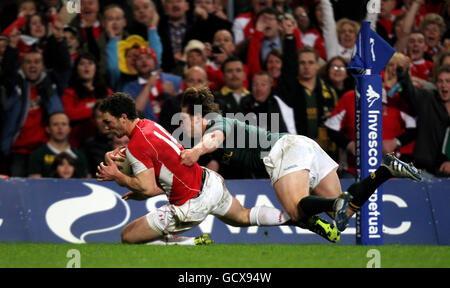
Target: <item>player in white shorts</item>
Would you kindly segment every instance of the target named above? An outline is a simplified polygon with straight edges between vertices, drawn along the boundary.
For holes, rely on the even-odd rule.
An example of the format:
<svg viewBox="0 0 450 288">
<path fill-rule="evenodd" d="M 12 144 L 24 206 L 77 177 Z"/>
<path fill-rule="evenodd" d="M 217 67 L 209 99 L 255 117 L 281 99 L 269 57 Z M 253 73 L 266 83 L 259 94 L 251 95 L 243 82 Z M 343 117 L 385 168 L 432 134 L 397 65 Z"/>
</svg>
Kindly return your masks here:
<svg viewBox="0 0 450 288">
<path fill-rule="evenodd" d="M 184 232 L 198 225 L 210 214 L 214 215 L 227 224 L 242 227 L 254 225 L 263 226 L 294 225 L 286 213 L 275 208 L 262 206 L 249 209 L 243 207 L 229 192 L 225 185 L 223 178 L 215 172 L 201 167 L 196 163 L 188 167 L 182 164 L 180 157 L 183 147 L 163 128 L 158 124 L 152 121 L 138 118 L 134 101 L 129 95 L 122 93 L 115 93 L 103 100 L 98 109 L 102 113 L 103 121 L 109 132 L 119 137 L 126 135 L 130 138 L 126 153 L 135 177 L 130 177 L 120 172 L 113 159 L 112 153 L 106 153 L 105 158 L 106 164 L 100 163 L 97 175 L 99 181 L 114 181 L 122 186 L 128 187 L 131 191 L 124 195 L 123 199 L 145 200 L 153 196 L 165 193 L 169 199 L 169 203 L 133 221 L 124 228 L 121 235 L 123 243 L 147 243 L 153 241 L 171 240 L 176 244 L 180 244 L 179 238 L 166 236 Z"/>
<path fill-rule="evenodd" d="M 202 136 L 201 141 L 193 148 L 182 151 L 181 155 L 182 163 L 188 166 L 193 165 L 202 155 L 213 152 L 221 154 L 218 158 L 224 157 L 230 165 L 235 165 L 236 169 L 266 169 L 271 179 L 271 183 L 280 202 L 293 221 L 297 221 L 305 227 L 331 241 L 335 242 L 333 231 L 334 227 L 326 224 L 322 218 L 322 224 L 316 215 L 322 212 L 326 212 L 336 221 L 336 225 L 339 231 L 345 230 L 350 217 L 366 202 L 376 189 L 380 185 L 392 177 L 410 178 L 417 181 L 421 180 L 420 171 L 410 164 L 403 163 L 391 154 L 385 155 L 379 168 L 368 177 L 350 186 L 347 192 L 342 192 L 337 171 L 338 164 L 328 156 L 315 141 L 304 136 L 275 133 L 266 130 L 231 118 L 222 117 L 213 96 L 208 88 L 193 88 L 185 90 L 182 102 L 182 124 L 188 137 Z M 262 145 L 263 141 L 272 145 Z M 265 153 L 269 153 L 266 157 L 261 157 Z M 248 145 L 242 148 L 242 143 Z"/>
</svg>

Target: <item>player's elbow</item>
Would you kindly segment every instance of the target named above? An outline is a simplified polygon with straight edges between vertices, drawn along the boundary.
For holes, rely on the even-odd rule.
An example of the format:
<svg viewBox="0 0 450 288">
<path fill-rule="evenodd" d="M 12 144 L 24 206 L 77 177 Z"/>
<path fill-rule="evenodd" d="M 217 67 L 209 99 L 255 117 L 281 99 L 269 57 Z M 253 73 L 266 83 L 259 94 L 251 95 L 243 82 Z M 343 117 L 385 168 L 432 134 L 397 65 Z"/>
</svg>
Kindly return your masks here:
<svg viewBox="0 0 450 288">
<path fill-rule="evenodd" d="M 154 186 L 145 188 L 142 192 L 145 196 L 150 197 L 152 197 L 161 194 L 161 189 L 156 185 Z"/>
</svg>

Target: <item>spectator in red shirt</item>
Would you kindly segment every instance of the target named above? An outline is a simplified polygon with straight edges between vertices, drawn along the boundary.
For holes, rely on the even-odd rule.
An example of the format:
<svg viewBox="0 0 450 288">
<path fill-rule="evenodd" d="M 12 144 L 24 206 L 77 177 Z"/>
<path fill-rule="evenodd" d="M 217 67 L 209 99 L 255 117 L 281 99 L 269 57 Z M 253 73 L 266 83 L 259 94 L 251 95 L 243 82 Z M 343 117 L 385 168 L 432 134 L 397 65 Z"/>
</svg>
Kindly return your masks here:
<svg viewBox="0 0 450 288">
<path fill-rule="evenodd" d="M 252 79 L 254 75 L 262 70 L 261 63 L 263 63 L 267 60 L 267 56 L 273 49 L 282 50 L 282 41 L 281 41 L 283 34 L 287 34 L 281 28 L 281 19 L 286 19 L 286 23 L 292 27 L 293 34 L 296 38 L 297 47 L 298 51 L 302 46 L 300 36 L 300 32 L 296 25 L 296 22 L 292 15 L 288 14 L 278 16 L 278 15 L 275 9 L 267 8 L 258 13 L 256 26 L 256 30 L 250 39 L 247 54 L 247 63 L 249 70 L 249 78 Z"/>
<path fill-rule="evenodd" d="M 246 39 L 251 37 L 255 31 L 256 19 L 256 15 L 262 10 L 266 8 L 271 8 L 273 4 L 273 0 L 251 0 L 251 5 L 253 9 L 252 11 L 238 15 L 234 20 L 232 29 L 234 36 L 234 41 L 236 44 Z"/>
<path fill-rule="evenodd" d="M 433 62 L 424 59 L 424 55 L 427 48 L 424 35 L 420 31 L 415 31 L 410 34 L 408 38 L 407 47 L 407 54 L 411 60 L 411 65 L 410 69 L 412 77 L 416 77 L 423 80 L 428 81 L 431 75 L 433 64 Z"/>
<path fill-rule="evenodd" d="M 397 2 L 396 0 L 381 0 L 380 13 L 379 15 L 378 22 L 384 29 L 387 33 L 389 38 L 393 37 L 392 33 L 392 29 L 391 27 L 395 18 L 395 16 L 393 12 L 396 6 Z"/>
<path fill-rule="evenodd" d="M 95 125 L 93 117 L 93 107 L 98 100 L 106 97 L 113 93 L 107 86 L 104 80 L 101 78 L 96 59 L 92 54 L 86 52 L 79 55 L 74 64 L 70 81 L 69 86 L 65 91 L 62 97 L 62 101 L 66 113 L 70 119 L 72 128 L 70 138 L 70 142 L 73 147 L 78 148 L 80 144 L 90 137 L 94 136 L 95 132 Z"/>
<path fill-rule="evenodd" d="M 441 51 L 442 49 L 441 39 L 444 34 L 446 30 L 446 26 L 444 20 L 440 15 L 431 13 L 425 16 L 420 25 L 420 30 L 424 35 L 427 48 L 426 52 L 428 56 L 433 57 Z"/>
<path fill-rule="evenodd" d="M 325 123 L 329 137 L 345 152 L 344 157 L 341 161 L 344 170 L 343 177 L 354 177 L 355 173 L 355 118 L 355 92 L 352 90 L 344 94 L 336 106 L 331 115 Z M 414 118 L 399 110 L 395 107 L 386 105 L 386 101 L 383 101 L 383 154 L 391 152 L 397 152 L 399 157 L 400 148 L 414 140 L 416 133 L 416 122 Z"/>
<path fill-rule="evenodd" d="M 301 35 L 301 40 L 304 46 L 310 46 L 314 48 L 322 59 L 326 61 L 326 52 L 324 43 L 324 39 L 321 33 L 320 28 L 314 27 L 317 26 L 313 22 L 309 15 L 310 13 L 306 7 L 302 6 L 297 6 L 294 11 L 294 15 Z M 316 13 L 321 15 L 320 5 L 316 5 Z M 318 17 L 314 17 L 315 19 Z"/>
<path fill-rule="evenodd" d="M 10 75 L 5 87 L 8 94 L 8 101 L 5 113 L 5 120 L 2 124 L 3 126 L 0 144 L 2 153 L 9 156 L 9 175 L 17 177 L 23 177 L 27 176 L 27 165 L 29 156 L 36 148 L 45 143 L 47 139 L 44 122 L 45 116 L 56 112 L 63 111 L 60 99 L 54 84 L 55 84 L 45 70 L 44 62 L 41 53 L 37 50 L 31 50 L 24 53 L 21 68 L 17 74 Z"/>
<path fill-rule="evenodd" d="M 70 25 L 76 27 L 81 30 L 81 34 L 84 42 L 89 43 L 96 40 L 100 38 L 101 32 L 101 26 L 99 14 L 100 9 L 99 5 L 98 0 L 80 0 L 80 14 L 71 21 Z"/>
<path fill-rule="evenodd" d="M 209 88 L 214 91 L 220 90 L 225 84 L 221 67 L 224 62 L 227 58 L 235 54 L 236 47 L 233 41 L 233 37 L 230 31 L 226 30 L 220 30 L 215 33 L 213 41 L 213 46 L 214 47 L 210 48 L 212 56 L 212 60 L 206 65 L 205 70 L 207 72 L 208 78 Z M 246 76 L 246 80 L 244 84 L 244 88 L 248 88 L 248 81 Z M 247 66 L 244 66 L 244 70 L 247 76 Z M 206 49 L 209 50 L 208 46 Z"/>
</svg>

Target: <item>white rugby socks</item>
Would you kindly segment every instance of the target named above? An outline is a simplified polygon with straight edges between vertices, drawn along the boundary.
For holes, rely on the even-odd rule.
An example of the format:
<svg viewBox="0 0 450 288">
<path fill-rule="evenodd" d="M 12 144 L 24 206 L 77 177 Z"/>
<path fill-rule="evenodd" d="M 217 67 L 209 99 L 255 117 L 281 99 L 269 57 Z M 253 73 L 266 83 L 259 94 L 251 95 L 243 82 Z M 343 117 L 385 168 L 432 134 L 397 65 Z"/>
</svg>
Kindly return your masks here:
<svg viewBox="0 0 450 288">
<path fill-rule="evenodd" d="M 264 206 L 259 206 L 251 208 L 250 213 L 250 224 L 260 226 L 275 226 L 282 225 L 291 219 L 287 213 L 276 208 Z"/>
</svg>

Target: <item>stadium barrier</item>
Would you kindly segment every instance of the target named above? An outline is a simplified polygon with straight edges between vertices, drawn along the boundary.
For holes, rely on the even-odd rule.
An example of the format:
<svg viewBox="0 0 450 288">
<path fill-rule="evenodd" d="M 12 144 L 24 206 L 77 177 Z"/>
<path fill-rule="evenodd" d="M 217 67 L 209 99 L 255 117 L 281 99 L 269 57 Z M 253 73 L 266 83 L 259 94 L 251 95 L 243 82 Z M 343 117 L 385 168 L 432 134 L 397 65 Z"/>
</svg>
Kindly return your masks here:
<svg viewBox="0 0 450 288">
<path fill-rule="evenodd" d="M 164 194 L 144 201 L 123 201 L 120 196 L 128 191 L 112 182 L 99 182 L 93 180 L 30 179 L 10 178 L 0 180 L 0 242 L 39 242 L 62 243 L 120 242 L 120 231 L 129 222 L 164 204 L 167 200 Z M 383 244 L 409 244 L 450 245 L 450 179 L 438 179 L 416 183 L 408 180 L 394 179 L 383 185 Z M 277 227 L 255 227 L 243 228 L 227 226 L 212 216 L 208 217 L 200 226 L 184 234 L 190 236 L 198 235 L 202 233 L 211 233 L 213 240 L 218 243 L 329 243 L 320 237 L 302 229 L 285 226 Z M 281 208 L 271 187 L 268 180 L 228 180 L 227 185 L 230 191 L 245 206 L 265 205 Z M 346 231 L 342 234 L 340 244 L 355 244 L 355 216 Z M 344 190 L 354 181 L 345 179 L 341 181 Z M 375 221 L 379 217 L 369 218 L 368 221 Z"/>
</svg>

